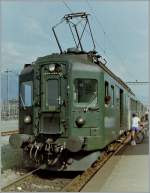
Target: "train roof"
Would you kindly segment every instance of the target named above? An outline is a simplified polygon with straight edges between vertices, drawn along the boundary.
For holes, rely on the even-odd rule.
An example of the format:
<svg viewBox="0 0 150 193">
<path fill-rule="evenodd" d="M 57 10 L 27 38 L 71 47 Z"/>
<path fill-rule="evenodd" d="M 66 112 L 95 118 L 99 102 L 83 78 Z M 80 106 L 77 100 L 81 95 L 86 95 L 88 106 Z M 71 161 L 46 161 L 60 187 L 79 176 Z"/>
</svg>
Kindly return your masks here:
<svg viewBox="0 0 150 193">
<path fill-rule="evenodd" d="M 98 65 L 99 65 L 101 69 L 102 69 L 118 82 L 121 86 L 125 88 L 128 92 L 134 96 L 134 98 L 136 97 L 134 93 L 131 89 L 122 79 L 117 76 L 105 65 L 96 58 L 96 55 L 92 54 L 90 53 L 92 52 L 75 52 L 71 51 L 73 52 L 66 52 L 61 54 L 57 53 L 52 54 L 37 58 L 36 62 L 40 64 L 40 63 L 44 63 L 46 60 L 48 63 L 48 60 L 56 61 L 56 57 L 57 57 L 57 61 L 67 60 L 71 61 L 80 60 L 78 61 L 88 63 L 90 62 L 92 64 L 93 62 Z M 96 61 L 94 60 L 95 58 L 96 60 Z"/>
<path fill-rule="evenodd" d="M 134 93 L 128 85 L 120 78 L 113 73 L 110 69 L 100 62 L 99 63 L 100 67 L 112 77 L 119 83 L 127 90 L 135 97 L 135 94 Z"/>
</svg>

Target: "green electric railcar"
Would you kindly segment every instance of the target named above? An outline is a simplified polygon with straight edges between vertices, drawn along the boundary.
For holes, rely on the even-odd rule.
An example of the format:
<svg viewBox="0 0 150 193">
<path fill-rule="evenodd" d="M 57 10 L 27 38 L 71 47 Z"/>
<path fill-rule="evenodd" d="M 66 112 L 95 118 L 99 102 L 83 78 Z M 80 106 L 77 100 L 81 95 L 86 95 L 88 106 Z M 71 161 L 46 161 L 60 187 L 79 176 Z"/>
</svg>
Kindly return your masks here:
<svg viewBox="0 0 150 193">
<path fill-rule="evenodd" d="M 77 49 L 70 49 L 59 54 L 53 54 L 43 57 L 38 58 L 34 63 L 25 65 L 19 77 L 19 133 L 10 137 L 10 143 L 18 147 L 22 147 L 24 151 L 38 165 L 42 163 L 46 163 L 47 168 L 51 170 L 84 170 L 100 156 L 100 150 L 110 143 L 118 138 L 121 134 L 130 129 L 131 123 L 131 117 L 133 112 L 140 112 L 139 116 L 144 115 L 144 106 L 137 100 L 135 95 L 127 85 L 106 67 L 106 65 L 99 61 L 98 57 L 95 52 L 91 51 L 87 52 Z"/>
</svg>

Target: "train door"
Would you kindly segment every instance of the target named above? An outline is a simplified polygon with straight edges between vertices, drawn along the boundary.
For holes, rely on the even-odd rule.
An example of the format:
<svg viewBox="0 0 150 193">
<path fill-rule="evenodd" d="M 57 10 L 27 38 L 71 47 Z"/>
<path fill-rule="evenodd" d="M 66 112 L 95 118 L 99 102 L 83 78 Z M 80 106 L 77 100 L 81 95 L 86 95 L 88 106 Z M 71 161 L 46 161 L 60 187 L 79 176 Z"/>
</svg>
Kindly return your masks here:
<svg viewBox="0 0 150 193">
<path fill-rule="evenodd" d="M 59 103 L 60 97 L 60 80 L 58 76 L 50 76 L 49 74 L 43 73 L 42 90 L 43 95 L 42 96 L 41 110 L 42 112 L 41 117 L 40 128 L 40 132 L 46 134 L 58 134 L 60 131 L 60 107 Z"/>
<path fill-rule="evenodd" d="M 131 101 L 129 95 L 127 98 L 127 110 L 128 108 L 127 113 L 128 111 L 127 115 L 128 117 L 128 121 L 127 128 L 130 129 L 131 127 Z"/>
<path fill-rule="evenodd" d="M 123 91 L 124 90 L 120 89 L 120 128 L 123 128 L 123 121 L 124 123 L 123 118 L 124 118 L 123 115 L 124 109 L 124 105 L 123 101 L 124 99 L 123 95 Z"/>
<path fill-rule="evenodd" d="M 116 110 L 117 124 L 116 123 L 119 133 L 121 132 L 121 128 L 123 127 L 123 116 L 124 106 L 122 105 L 124 105 L 123 101 L 124 97 L 123 99 L 123 94 L 124 94 L 122 89 L 120 89 L 117 85 L 116 88 Z"/>
<path fill-rule="evenodd" d="M 105 103 L 104 120 L 104 125 L 105 131 L 106 143 L 108 143 L 113 140 L 116 139 L 117 134 L 118 135 L 116 127 L 117 118 L 116 113 L 116 107 L 114 107 L 115 101 L 115 88 L 113 84 L 112 86 L 112 81 L 105 81 Z"/>
<path fill-rule="evenodd" d="M 47 66 L 46 66 L 42 68 L 42 76 L 41 93 L 42 91 L 41 100 L 41 113 L 40 128 L 40 132 L 44 134 L 60 134 L 64 133 L 64 125 L 66 121 L 65 118 L 65 110 L 66 100 L 65 102 L 66 96 L 66 81 L 57 71 L 52 73 L 49 71 L 48 70 Z"/>
</svg>

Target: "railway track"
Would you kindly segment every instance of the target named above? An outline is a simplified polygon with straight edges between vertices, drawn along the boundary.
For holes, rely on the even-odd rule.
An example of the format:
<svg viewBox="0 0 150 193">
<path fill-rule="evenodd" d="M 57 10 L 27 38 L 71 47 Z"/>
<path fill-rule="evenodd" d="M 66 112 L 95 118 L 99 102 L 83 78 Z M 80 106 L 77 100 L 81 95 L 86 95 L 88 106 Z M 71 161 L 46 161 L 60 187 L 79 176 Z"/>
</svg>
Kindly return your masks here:
<svg viewBox="0 0 150 193">
<path fill-rule="evenodd" d="M 29 172 L 18 178 L 12 181 L 8 184 L 4 186 L 1 187 L 1 190 L 4 191 L 8 190 L 9 188 L 16 185 L 20 182 L 21 182 L 26 179 L 28 178 L 35 173 L 35 172 L 39 170 L 41 168 L 38 168 L 34 170 Z"/>
<path fill-rule="evenodd" d="M 60 174 L 59 172 L 59 174 L 55 172 L 53 173 L 48 171 L 40 170 L 45 166 L 43 165 L 36 169 L 25 174 L 6 185 L 1 188 L 1 191 L 4 192 L 9 192 L 13 191 L 18 192 L 25 192 L 23 191 L 32 192 L 57 192 L 62 190 L 74 177 L 74 175 L 73 174 L 70 178 L 68 173 L 65 177 L 64 172 Z"/>
<path fill-rule="evenodd" d="M 55 178 L 52 174 L 51 177 L 47 179 L 48 178 L 40 178 L 39 176 L 35 175 L 43 166 L 26 174 L 12 182 L 4 187 L 2 187 L 2 191 L 6 192 L 11 191 L 25 191 L 30 192 L 34 191 L 39 192 L 37 191 L 48 192 L 53 192 L 57 191 L 66 192 L 78 192 L 82 190 L 83 188 L 92 178 L 104 165 L 111 157 L 115 155 L 126 146 L 131 139 L 131 134 L 132 133 L 128 132 L 126 134 L 122 135 L 120 139 L 109 145 L 103 152 L 103 154 L 94 164 L 81 174 L 76 176 L 72 178 L 64 177 L 64 172 L 62 172 L 62 176 L 55 176 Z M 51 172 L 47 174 L 50 176 Z"/>
<path fill-rule="evenodd" d="M 19 130 L 15 130 L 13 131 L 5 131 L 1 132 L 1 136 L 6 136 L 14 134 L 16 134 L 20 131 Z"/>
</svg>

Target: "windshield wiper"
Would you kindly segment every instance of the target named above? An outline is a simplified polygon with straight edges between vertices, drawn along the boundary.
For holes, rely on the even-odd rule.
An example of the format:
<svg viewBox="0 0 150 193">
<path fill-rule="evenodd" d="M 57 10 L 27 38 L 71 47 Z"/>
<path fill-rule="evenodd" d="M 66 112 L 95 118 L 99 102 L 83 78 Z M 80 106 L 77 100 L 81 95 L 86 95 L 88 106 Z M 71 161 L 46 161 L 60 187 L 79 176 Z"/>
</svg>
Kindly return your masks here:
<svg viewBox="0 0 150 193">
<path fill-rule="evenodd" d="M 21 95 L 22 94 L 19 95 L 23 106 L 24 110 L 26 110 L 25 104 Z"/>
</svg>

